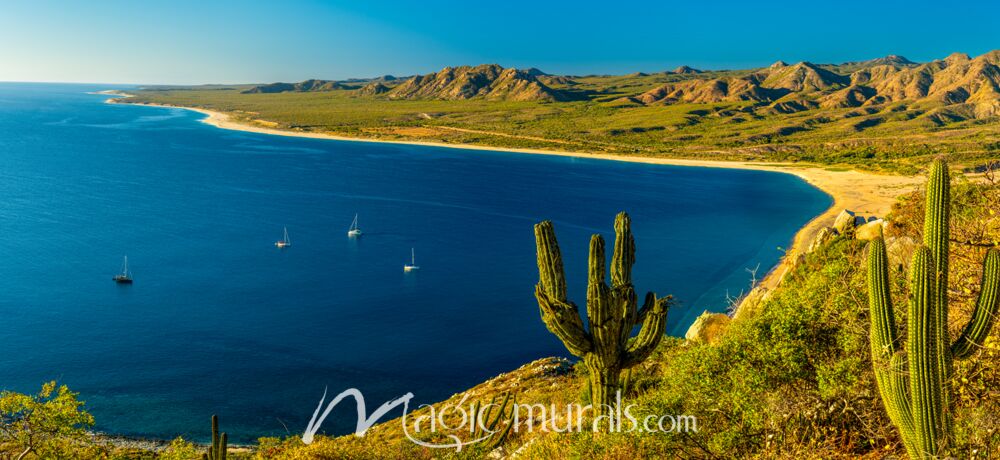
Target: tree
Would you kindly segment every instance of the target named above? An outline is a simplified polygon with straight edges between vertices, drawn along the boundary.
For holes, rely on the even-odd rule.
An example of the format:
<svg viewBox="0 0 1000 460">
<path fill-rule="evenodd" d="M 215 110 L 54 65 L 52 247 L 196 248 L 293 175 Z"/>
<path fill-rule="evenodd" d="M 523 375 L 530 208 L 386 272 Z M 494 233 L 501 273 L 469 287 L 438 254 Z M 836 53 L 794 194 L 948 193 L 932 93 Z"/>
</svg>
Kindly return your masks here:
<svg viewBox="0 0 1000 460">
<path fill-rule="evenodd" d="M 95 423 L 93 417 L 83 409 L 84 402 L 77 399 L 78 393 L 73 392 L 65 385 L 58 386 L 54 380 L 42 385 L 41 392 L 31 395 L 8 391 L 0 392 L 0 454 L 3 458 L 19 460 L 33 456 L 41 458 L 62 457 L 61 453 L 78 443 L 87 439 L 87 429 Z"/>
</svg>

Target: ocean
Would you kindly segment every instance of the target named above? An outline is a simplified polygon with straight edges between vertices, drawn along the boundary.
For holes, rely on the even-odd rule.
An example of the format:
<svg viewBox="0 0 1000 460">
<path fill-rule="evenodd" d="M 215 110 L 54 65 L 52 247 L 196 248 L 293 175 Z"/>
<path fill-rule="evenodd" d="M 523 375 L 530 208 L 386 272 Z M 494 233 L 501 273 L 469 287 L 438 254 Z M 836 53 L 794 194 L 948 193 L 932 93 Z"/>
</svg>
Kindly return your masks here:
<svg viewBox="0 0 1000 460">
<path fill-rule="evenodd" d="M 361 389 L 371 409 L 411 391 L 417 404 L 436 401 L 537 358 L 569 355 L 542 323 L 532 291 L 537 280 L 532 224 L 553 220 L 565 260 L 571 298 L 584 306 L 588 236 L 599 232 L 611 241 L 615 213 L 629 211 L 638 248 L 634 279 L 638 291 L 674 295 L 679 303 L 669 314 L 668 333 L 679 336 L 702 311 L 725 311 L 728 298 L 746 289 L 754 266 L 761 275 L 775 265 L 799 228 L 831 205 L 831 197 L 793 176 L 772 172 L 655 165 L 516 153 L 284 137 L 219 129 L 200 122 L 205 116 L 188 110 L 105 104 L 106 95 L 87 94 L 108 86 L 2 83 L 0 97 L 0 389 L 35 392 L 44 381 L 57 380 L 78 392 L 96 419 L 96 430 L 122 435 L 203 440 L 215 413 L 232 440 L 244 442 L 266 435 L 301 434 L 324 390 Z M 324 424 L 327 433 L 353 432 L 356 409 L 342 403 Z M 121 286 L 112 281 L 127 254 L 134 284 Z M 356 239 L 346 234 L 355 213 L 364 235 Z M 282 250 L 274 246 L 286 227 L 293 245 Z M 404 274 L 412 249 L 421 270 Z"/>
</svg>

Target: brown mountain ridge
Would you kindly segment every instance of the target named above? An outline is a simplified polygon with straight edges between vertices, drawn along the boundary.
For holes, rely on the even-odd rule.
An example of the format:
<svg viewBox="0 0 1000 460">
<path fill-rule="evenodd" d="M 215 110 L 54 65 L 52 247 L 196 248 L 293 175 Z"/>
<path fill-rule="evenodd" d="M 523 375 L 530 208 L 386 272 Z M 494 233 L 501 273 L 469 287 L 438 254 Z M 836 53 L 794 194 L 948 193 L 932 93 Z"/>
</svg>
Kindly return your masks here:
<svg viewBox="0 0 1000 460">
<path fill-rule="evenodd" d="M 490 100 L 529 101 L 554 101 L 562 99 L 562 95 L 541 82 L 538 78 L 546 75 L 537 69 L 522 70 L 511 68 L 503 68 L 495 63 L 475 66 L 447 67 L 438 72 L 413 77 L 404 81 L 387 93 L 388 99 L 432 99 L 459 100 L 480 97 Z"/>
<path fill-rule="evenodd" d="M 958 106 L 978 118 L 1000 115 L 1000 49 L 974 58 L 957 53 L 944 59 L 922 64 L 916 64 L 897 55 L 858 63 L 847 63 L 841 66 L 859 68 L 846 75 L 806 62 L 788 65 L 780 61 L 767 68 L 756 69 L 744 75 L 718 78 L 685 80 L 665 84 L 626 100 L 645 105 L 690 103 L 712 103 L 750 101 L 769 104 L 779 112 L 785 113 L 821 107 L 834 108 L 873 106 L 895 103 L 909 103 L 942 106 Z"/>
<path fill-rule="evenodd" d="M 249 94 L 351 90 L 358 97 L 375 97 L 393 100 L 465 100 L 472 99 L 553 102 L 594 98 L 597 102 L 643 105 L 746 103 L 778 113 L 792 113 L 820 108 L 852 108 L 881 106 L 898 103 L 925 108 L 930 111 L 945 109 L 963 119 L 1000 116 L 1000 49 L 974 58 L 957 52 L 943 59 L 921 64 L 897 55 L 833 65 L 804 62 L 789 64 L 779 61 L 767 67 L 742 71 L 702 71 L 683 65 L 672 71 L 650 74 L 638 72 L 620 77 L 633 80 L 624 86 L 617 85 L 607 90 L 573 91 L 579 77 L 552 75 L 535 68 L 522 69 L 506 68 L 496 64 L 448 67 L 433 73 L 402 78 L 385 77 L 339 81 L 309 80 L 298 83 L 275 83 L 255 86 L 242 91 Z M 623 88 L 635 88 L 634 93 L 622 92 Z M 602 94 L 619 94 L 602 99 Z"/>
</svg>

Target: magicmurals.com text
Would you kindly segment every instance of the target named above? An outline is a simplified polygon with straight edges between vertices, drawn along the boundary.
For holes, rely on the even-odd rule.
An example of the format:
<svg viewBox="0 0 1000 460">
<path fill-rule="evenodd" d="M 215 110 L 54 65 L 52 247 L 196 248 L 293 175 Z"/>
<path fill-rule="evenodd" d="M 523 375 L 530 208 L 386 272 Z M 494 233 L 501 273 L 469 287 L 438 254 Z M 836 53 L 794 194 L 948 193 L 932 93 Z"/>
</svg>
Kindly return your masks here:
<svg viewBox="0 0 1000 460">
<path fill-rule="evenodd" d="M 323 408 L 327 394 L 325 390 L 302 437 L 304 444 L 310 444 L 326 418 L 337 404 L 350 395 L 355 401 L 357 410 L 356 436 L 363 437 L 370 427 L 396 407 L 403 405 L 402 428 L 408 439 L 418 445 L 430 448 L 453 448 L 457 450 L 489 439 L 500 431 L 525 432 L 539 431 L 563 433 L 584 431 L 626 433 L 677 433 L 698 432 L 697 419 L 694 415 L 636 415 L 632 405 L 623 405 L 620 391 L 616 396 L 615 407 L 606 407 L 605 414 L 596 416 L 592 405 L 569 404 L 562 406 L 538 404 L 502 404 L 495 401 L 484 404 L 470 403 L 466 394 L 457 404 L 446 404 L 439 407 L 424 404 L 417 407 L 428 411 L 418 416 L 410 416 L 409 405 L 413 397 L 412 392 L 385 403 L 368 416 L 363 395 L 359 390 L 352 388 L 339 393 Z M 442 443 L 427 442 L 415 437 L 427 438 L 429 434 L 437 434 L 449 440 Z M 502 412 L 505 416 L 505 423 L 490 423 L 488 415 Z"/>
</svg>

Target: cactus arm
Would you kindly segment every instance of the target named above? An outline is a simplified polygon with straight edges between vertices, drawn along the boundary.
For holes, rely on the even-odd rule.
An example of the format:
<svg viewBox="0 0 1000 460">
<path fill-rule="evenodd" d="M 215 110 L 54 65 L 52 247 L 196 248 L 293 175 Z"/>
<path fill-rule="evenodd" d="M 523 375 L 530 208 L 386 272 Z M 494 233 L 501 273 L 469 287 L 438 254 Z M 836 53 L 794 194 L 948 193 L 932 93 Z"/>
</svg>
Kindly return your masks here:
<svg viewBox="0 0 1000 460">
<path fill-rule="evenodd" d="M 884 378 L 888 384 L 886 388 L 894 404 L 891 409 L 890 416 L 899 428 L 902 441 L 908 453 L 911 458 L 919 458 L 920 450 L 917 446 L 915 441 L 913 413 L 911 407 L 911 401 L 909 391 L 909 382 L 904 352 L 898 352 L 890 358 L 888 372 L 882 374 L 881 378 Z M 876 380 L 880 378 L 879 373 L 876 371 Z"/>
<path fill-rule="evenodd" d="M 537 263 L 539 271 L 539 285 L 548 296 L 563 303 L 567 302 L 567 289 L 561 253 L 555 234 L 554 227 L 550 221 L 544 221 L 534 226 L 537 251 Z"/>
<path fill-rule="evenodd" d="M 943 159 L 933 161 L 927 185 L 923 236 L 924 244 L 931 252 L 937 277 L 936 284 L 936 291 L 943 295 L 938 298 L 938 305 L 946 304 L 947 300 L 949 245 L 950 180 L 947 165 Z"/>
<path fill-rule="evenodd" d="M 548 330 L 558 337 L 570 353 L 581 358 L 592 350 L 592 341 L 584 327 L 576 306 L 571 303 L 561 302 L 550 298 L 545 292 L 540 282 L 536 287 L 536 296 L 539 306 L 542 320 Z"/>
<path fill-rule="evenodd" d="M 605 244 L 604 239 L 599 235 L 594 234 L 590 242 L 589 269 L 587 296 L 587 311 L 590 333 L 593 343 L 593 352 L 601 366 L 610 366 L 617 361 L 620 348 L 618 339 L 620 323 L 614 312 L 620 305 L 616 302 L 611 290 L 606 283 Z"/>
<path fill-rule="evenodd" d="M 893 311 L 890 290 L 888 259 L 884 239 L 880 237 L 873 240 L 869 245 L 868 268 L 869 305 L 871 314 L 871 343 L 873 359 L 880 359 L 886 361 L 895 354 L 898 348 L 897 332 Z"/>
<path fill-rule="evenodd" d="M 632 284 L 631 270 L 635 262 L 635 244 L 633 235 L 631 231 L 631 223 L 630 218 L 627 213 L 621 212 L 616 216 L 615 225 L 616 239 L 611 268 L 612 287 L 617 287 Z"/>
<path fill-rule="evenodd" d="M 950 348 L 954 358 L 963 359 L 969 357 L 981 346 L 989 334 L 1000 307 L 1000 250 L 993 249 L 988 252 L 985 260 L 981 287 L 978 299 L 972 317 L 960 336 Z"/>
<path fill-rule="evenodd" d="M 656 300 L 657 300 L 655 294 L 652 292 L 647 292 L 642 307 L 637 310 L 636 315 L 633 322 L 633 325 L 638 325 L 642 323 L 647 315 L 655 306 Z"/>
<path fill-rule="evenodd" d="M 637 311 L 636 307 L 637 303 L 637 296 L 632 285 L 624 285 L 612 289 L 612 293 L 613 301 L 616 305 L 617 323 L 618 335 L 617 340 L 619 344 L 625 344 L 629 338 L 636 324 Z"/>
<path fill-rule="evenodd" d="M 888 260 L 884 239 L 880 237 L 870 242 L 868 250 L 868 287 L 871 324 L 870 329 L 870 341 L 873 364 L 877 385 L 886 410 L 892 421 L 900 430 L 902 440 L 911 456 L 920 450 L 914 450 L 913 441 L 913 420 L 906 376 L 906 365 L 900 352 L 890 290 Z"/>
<path fill-rule="evenodd" d="M 919 458 L 932 457 L 936 455 L 943 418 L 940 389 L 942 381 L 938 365 L 936 340 L 937 322 L 938 316 L 935 311 L 935 290 L 937 278 L 935 273 L 934 258 L 930 250 L 924 245 L 916 250 L 911 267 L 911 287 L 908 324 L 908 354 L 910 373 L 910 390 L 914 423 L 915 446 L 921 454 Z"/>
<path fill-rule="evenodd" d="M 537 263 L 539 271 L 539 282 L 536 287 L 536 294 L 542 319 L 548 330 L 557 336 L 572 354 L 581 357 L 592 350 L 592 343 L 585 329 L 576 306 L 567 300 L 567 290 L 561 252 L 555 234 L 554 228 L 550 220 L 535 225 L 534 229 L 537 249 Z"/>
<path fill-rule="evenodd" d="M 656 301 L 652 310 L 648 313 L 638 334 L 633 340 L 629 341 L 623 353 L 622 368 L 630 368 L 646 359 L 656 348 L 664 336 L 667 315 L 670 303 L 667 296 Z"/>
</svg>

